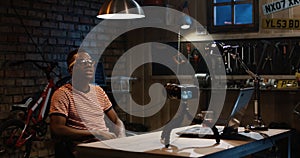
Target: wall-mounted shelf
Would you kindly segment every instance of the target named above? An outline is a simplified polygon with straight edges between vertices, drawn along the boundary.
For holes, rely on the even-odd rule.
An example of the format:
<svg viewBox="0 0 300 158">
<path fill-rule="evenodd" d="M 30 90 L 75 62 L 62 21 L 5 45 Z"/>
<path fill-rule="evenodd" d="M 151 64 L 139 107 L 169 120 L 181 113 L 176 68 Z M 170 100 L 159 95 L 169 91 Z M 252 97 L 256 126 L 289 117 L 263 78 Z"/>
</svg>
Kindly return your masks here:
<svg viewBox="0 0 300 158">
<path fill-rule="evenodd" d="M 261 78 L 272 79 L 295 79 L 295 75 L 260 75 Z M 248 75 L 228 75 L 226 76 L 228 80 L 232 80 L 243 79 L 250 79 L 252 78 Z"/>
</svg>

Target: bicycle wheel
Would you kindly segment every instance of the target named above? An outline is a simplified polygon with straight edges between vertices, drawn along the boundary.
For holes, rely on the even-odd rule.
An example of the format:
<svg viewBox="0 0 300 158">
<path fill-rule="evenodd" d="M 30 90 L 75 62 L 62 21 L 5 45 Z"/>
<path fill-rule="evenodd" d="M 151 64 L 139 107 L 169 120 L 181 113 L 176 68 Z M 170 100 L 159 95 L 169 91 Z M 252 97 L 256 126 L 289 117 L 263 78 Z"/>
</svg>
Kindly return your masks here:
<svg viewBox="0 0 300 158">
<path fill-rule="evenodd" d="M 14 157 L 17 155 L 18 158 L 19 156 L 20 155 L 24 155 L 21 157 L 27 158 L 29 157 L 31 149 L 31 140 L 27 141 L 22 147 L 16 147 L 16 143 L 21 134 L 23 129 L 25 125 L 21 120 L 11 119 L 13 120 L 8 120 L 1 124 L 0 127 L 0 157 L 4 156 L 5 157 Z M 27 137 L 28 136 L 28 132 L 25 131 L 23 137 Z"/>
</svg>

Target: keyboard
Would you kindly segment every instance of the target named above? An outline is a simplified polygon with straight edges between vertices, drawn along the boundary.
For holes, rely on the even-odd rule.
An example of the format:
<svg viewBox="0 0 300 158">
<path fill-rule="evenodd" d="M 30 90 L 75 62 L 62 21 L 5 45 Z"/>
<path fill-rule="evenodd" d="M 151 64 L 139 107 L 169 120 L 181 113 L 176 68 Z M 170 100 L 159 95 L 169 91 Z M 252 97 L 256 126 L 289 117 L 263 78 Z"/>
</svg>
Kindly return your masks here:
<svg viewBox="0 0 300 158">
<path fill-rule="evenodd" d="M 194 127 L 191 127 L 181 131 L 175 133 L 177 134 L 181 137 L 196 138 L 205 138 L 214 139 L 215 137 L 211 128 L 209 127 L 205 127 L 198 126 Z M 252 140 L 251 138 L 240 134 L 227 135 L 223 135 L 222 130 L 223 132 L 223 128 L 217 127 L 218 130 L 220 135 L 219 137 L 222 139 L 237 140 Z"/>
<path fill-rule="evenodd" d="M 209 127 L 202 127 L 196 126 L 198 127 L 194 127 L 188 128 L 184 130 L 183 130 L 175 133 L 177 134 L 181 137 L 191 137 L 195 138 L 196 137 L 213 136 L 213 132 L 211 128 Z"/>
</svg>

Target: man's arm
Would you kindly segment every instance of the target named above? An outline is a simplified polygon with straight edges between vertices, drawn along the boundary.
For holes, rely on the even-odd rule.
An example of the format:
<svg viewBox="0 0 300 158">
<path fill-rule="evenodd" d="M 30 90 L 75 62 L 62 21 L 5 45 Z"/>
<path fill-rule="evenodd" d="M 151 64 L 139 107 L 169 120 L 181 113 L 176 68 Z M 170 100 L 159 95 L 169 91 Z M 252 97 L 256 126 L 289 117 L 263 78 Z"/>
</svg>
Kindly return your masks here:
<svg viewBox="0 0 300 158">
<path fill-rule="evenodd" d="M 51 115 L 50 118 L 50 129 L 51 131 L 54 135 L 55 136 L 62 138 L 68 138 L 73 140 L 78 141 L 86 140 L 94 138 L 94 135 L 88 130 L 81 130 L 66 126 L 66 119 L 64 116 L 58 115 Z M 93 133 L 104 138 L 105 139 L 112 139 L 116 137 L 115 135 L 109 132 L 100 131 L 100 130 L 98 131 L 93 131 Z"/>
<path fill-rule="evenodd" d="M 55 137 L 56 136 L 63 138 L 67 137 L 68 138 L 74 140 L 82 140 L 90 138 L 94 137 L 93 136 L 88 130 L 80 130 L 66 126 L 66 119 L 64 116 L 58 115 L 51 115 L 50 118 L 50 129 L 52 133 Z"/>
<path fill-rule="evenodd" d="M 127 136 L 125 134 L 125 128 L 123 123 L 119 118 L 113 108 L 110 108 L 107 112 L 106 110 L 106 114 L 110 120 L 114 123 L 115 126 L 112 127 L 116 127 L 114 129 L 118 137 L 123 137 Z"/>
</svg>

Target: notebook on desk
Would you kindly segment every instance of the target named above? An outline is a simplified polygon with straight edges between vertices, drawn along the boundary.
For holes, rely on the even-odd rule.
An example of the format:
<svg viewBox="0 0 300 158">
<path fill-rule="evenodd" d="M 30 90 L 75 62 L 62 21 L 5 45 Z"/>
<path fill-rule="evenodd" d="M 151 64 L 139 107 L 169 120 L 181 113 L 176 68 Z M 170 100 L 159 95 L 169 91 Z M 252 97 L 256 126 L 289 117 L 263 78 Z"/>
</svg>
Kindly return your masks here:
<svg viewBox="0 0 300 158">
<path fill-rule="evenodd" d="M 224 128 L 220 129 L 221 128 L 218 128 L 219 134 L 220 132 L 221 139 L 242 139 L 246 136 L 240 135 L 238 133 L 238 128 L 246 110 L 250 100 L 251 100 L 254 90 L 254 88 L 250 87 L 252 88 L 246 88 L 240 89 L 239 96 L 238 94 L 237 100 L 236 100 L 230 115 L 227 120 L 227 122 Z M 208 127 L 205 127 L 197 126 L 196 127 L 192 127 L 176 133 L 182 137 L 197 137 L 212 138 L 213 134 L 212 130 Z"/>
</svg>

